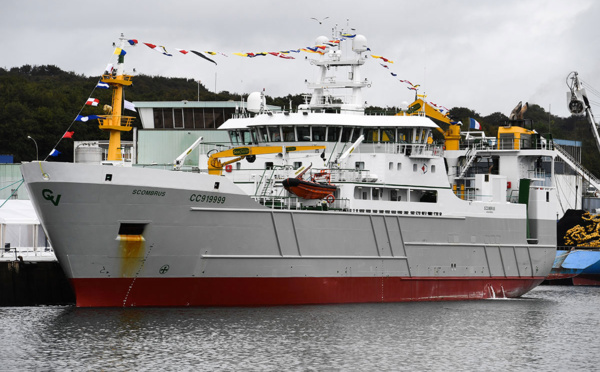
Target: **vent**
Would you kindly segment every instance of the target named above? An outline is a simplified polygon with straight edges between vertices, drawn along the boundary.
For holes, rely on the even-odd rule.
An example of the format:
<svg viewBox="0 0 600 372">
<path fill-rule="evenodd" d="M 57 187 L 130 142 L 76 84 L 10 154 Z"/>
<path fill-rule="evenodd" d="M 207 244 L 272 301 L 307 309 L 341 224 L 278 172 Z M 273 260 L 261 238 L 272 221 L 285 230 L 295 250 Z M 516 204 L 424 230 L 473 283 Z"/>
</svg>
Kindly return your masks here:
<svg viewBox="0 0 600 372">
<path fill-rule="evenodd" d="M 121 223 L 118 234 L 121 235 L 142 235 L 144 231 L 147 224 L 145 223 Z"/>
</svg>

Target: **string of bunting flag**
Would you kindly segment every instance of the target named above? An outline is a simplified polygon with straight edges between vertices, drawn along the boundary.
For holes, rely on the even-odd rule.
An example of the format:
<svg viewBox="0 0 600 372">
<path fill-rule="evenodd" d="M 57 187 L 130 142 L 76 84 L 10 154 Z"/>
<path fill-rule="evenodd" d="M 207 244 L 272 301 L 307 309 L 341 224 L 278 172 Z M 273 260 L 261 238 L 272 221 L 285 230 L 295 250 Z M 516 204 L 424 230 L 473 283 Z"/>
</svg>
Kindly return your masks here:
<svg viewBox="0 0 600 372">
<path fill-rule="evenodd" d="M 272 56 L 288 60 L 296 58 L 292 55 L 303 52 L 324 55 L 328 48 L 339 46 L 341 42 L 354 38 L 357 34 L 341 33 L 339 38 L 334 38 L 318 45 L 292 49 L 281 50 L 266 52 L 236 52 L 231 54 L 242 57 L 249 58 Z M 230 57 L 227 53 L 212 51 L 199 51 L 191 49 L 172 48 L 157 44 L 148 42 L 140 42 L 136 39 L 128 39 L 127 42 L 131 47 L 135 47 L 141 44 L 156 52 L 168 57 L 172 57 L 176 54 L 184 56 L 192 54 L 216 65 L 217 61 L 207 56 L 209 55 L 214 58 L 215 56 Z M 75 122 L 81 122 L 85 123 L 101 118 L 97 115 L 81 115 L 86 106 L 96 107 L 100 104 L 100 100 L 91 96 L 94 94 L 95 89 L 109 89 L 110 85 L 99 80 L 86 101 L 59 141 L 56 144 L 48 156 L 56 157 L 61 153 L 56 148 L 62 139 L 73 138 L 75 131 L 70 130 Z M 381 60 L 380 65 L 384 68 L 390 70 L 389 66 L 393 61 L 383 56 L 375 55 L 371 54 L 371 58 Z M 399 82 L 407 84 L 407 88 L 417 93 L 420 85 L 411 83 L 408 79 L 398 79 Z M 433 107 L 443 114 L 447 114 L 448 109 L 432 102 L 427 102 Z M 112 55 L 123 56 L 128 52 L 122 48 L 116 47 Z M 135 111 L 135 106 L 130 102 L 124 99 L 124 108 Z M 113 70 L 113 66 L 110 62 L 106 67 L 105 72 L 110 74 Z M 397 72 L 389 71 L 392 77 L 397 78 Z M 372 51 L 368 47 L 366 51 Z M 177 51 L 172 53 L 168 50 Z"/>
<path fill-rule="evenodd" d="M 46 158 L 43 160 L 45 160 L 49 157 L 56 157 L 62 153 L 56 149 L 56 148 L 63 139 L 73 139 L 75 131 L 71 129 L 75 122 L 79 122 L 86 123 L 90 121 L 97 120 L 101 117 L 98 115 L 81 115 L 84 109 L 89 106 L 96 107 L 100 104 L 100 100 L 92 97 L 96 89 L 109 89 L 110 85 L 99 80 L 90 94 L 90 95 L 81 108 L 62 136 L 57 142 Z M 136 111 L 134 104 L 124 99 L 124 108 L 132 111 Z M 113 66 L 110 62 L 104 72 L 111 73 L 113 69 Z M 125 52 L 119 48 L 115 48 L 120 52 L 115 54 L 121 55 Z"/>
</svg>

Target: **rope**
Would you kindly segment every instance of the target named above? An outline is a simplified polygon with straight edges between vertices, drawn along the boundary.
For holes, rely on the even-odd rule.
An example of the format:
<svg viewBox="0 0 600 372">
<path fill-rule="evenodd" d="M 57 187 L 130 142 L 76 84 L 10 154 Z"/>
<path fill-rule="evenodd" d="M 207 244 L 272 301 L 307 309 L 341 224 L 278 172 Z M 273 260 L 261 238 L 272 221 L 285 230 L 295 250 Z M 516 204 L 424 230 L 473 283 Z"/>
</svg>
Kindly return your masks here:
<svg viewBox="0 0 600 372">
<path fill-rule="evenodd" d="M 69 131 L 76 121 L 77 118 L 81 113 L 87 105 L 84 103 L 74 119 L 72 121 L 58 141 L 55 144 L 52 148 L 54 150 L 62 140 L 64 138 L 64 134 L 65 134 Z M 97 87 L 98 83 L 102 82 L 100 78 L 90 93 L 88 97 L 88 101 L 90 97 L 91 99 Z M 110 58 L 108 63 L 110 63 L 114 57 L 113 53 Z M 50 155 L 50 152 L 44 159 L 44 161 L 46 161 Z"/>
<path fill-rule="evenodd" d="M 17 181 L 12 184 L 19 182 L 21 183 L 17 186 L 17 187 L 11 194 L 0 206 L 1 209 L 12 197 L 18 190 L 24 182 L 24 181 L 23 177 L 20 181 Z M 5 188 L 12 185 L 13 184 L 6 186 Z"/>
</svg>

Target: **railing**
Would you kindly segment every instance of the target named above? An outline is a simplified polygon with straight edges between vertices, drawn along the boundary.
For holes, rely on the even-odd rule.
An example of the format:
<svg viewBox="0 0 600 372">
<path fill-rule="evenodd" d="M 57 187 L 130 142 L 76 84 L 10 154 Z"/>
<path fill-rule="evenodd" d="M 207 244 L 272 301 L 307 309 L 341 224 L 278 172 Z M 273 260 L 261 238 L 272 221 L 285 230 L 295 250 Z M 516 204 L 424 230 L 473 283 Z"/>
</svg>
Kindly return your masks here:
<svg viewBox="0 0 600 372">
<path fill-rule="evenodd" d="M 309 201 L 293 196 L 288 197 L 284 196 L 255 196 L 252 198 L 260 204 L 273 209 L 284 210 L 304 210 L 327 211 L 347 211 L 349 204 L 349 199 L 337 199 L 332 203 L 328 203 L 327 201 L 315 199 Z"/>
</svg>

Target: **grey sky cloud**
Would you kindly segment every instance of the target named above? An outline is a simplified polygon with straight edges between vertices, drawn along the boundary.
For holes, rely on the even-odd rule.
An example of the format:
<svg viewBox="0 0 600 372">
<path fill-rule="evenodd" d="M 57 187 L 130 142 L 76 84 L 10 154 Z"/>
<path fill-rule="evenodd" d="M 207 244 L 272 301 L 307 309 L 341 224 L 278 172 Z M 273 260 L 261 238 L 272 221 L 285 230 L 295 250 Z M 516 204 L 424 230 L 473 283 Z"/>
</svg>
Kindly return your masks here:
<svg viewBox="0 0 600 372">
<path fill-rule="evenodd" d="M 596 20 L 600 14 L 600 1 L 583 0 L 429 1 L 318 1 L 288 2 L 261 0 L 253 1 L 105 1 L 92 4 L 79 1 L 9 1 L 3 3 L 3 10 L 0 14 L 0 41 L 4 51 L 0 57 L 0 66 L 7 68 L 24 65 L 54 64 L 63 69 L 91 76 L 99 76 L 112 57 L 112 44 L 123 31 L 126 37 L 174 48 L 226 52 L 230 57 L 215 56 L 218 67 L 193 55 L 165 57 L 142 45 L 127 49 L 127 65 L 142 74 L 182 77 L 200 80 L 207 88 L 245 94 L 265 88 L 269 95 L 276 96 L 309 92 L 303 81 L 314 79 L 315 69 L 300 54 L 296 60 L 281 60 L 271 56 L 251 59 L 233 56 L 233 52 L 265 52 L 310 46 L 318 35 L 331 36 L 332 28 L 356 28 L 357 32 L 366 36 L 373 53 L 393 60 L 392 70 L 399 75 L 395 79 L 373 59 L 369 59 L 362 74 L 373 83 L 363 94 L 369 105 L 394 106 L 413 99 L 413 94 L 398 78 L 420 84 L 429 100 L 447 107 L 468 107 L 484 115 L 499 111 L 506 114 L 521 100 L 538 104 L 560 116 L 567 116 L 565 78 L 570 71 L 577 70 L 583 80 L 600 90 Z M 310 19 L 329 16 L 322 24 Z"/>
</svg>

